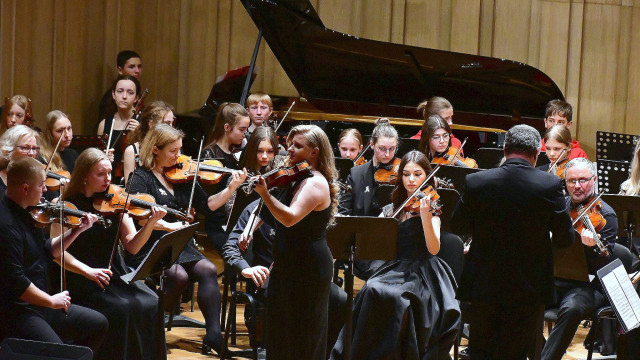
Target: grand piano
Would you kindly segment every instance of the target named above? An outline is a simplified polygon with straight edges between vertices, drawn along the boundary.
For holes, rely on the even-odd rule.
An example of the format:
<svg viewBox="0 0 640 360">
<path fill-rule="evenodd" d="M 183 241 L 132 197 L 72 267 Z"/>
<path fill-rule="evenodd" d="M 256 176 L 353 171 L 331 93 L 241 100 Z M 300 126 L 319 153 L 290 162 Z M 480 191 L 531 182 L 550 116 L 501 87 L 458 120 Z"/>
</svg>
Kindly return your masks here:
<svg viewBox="0 0 640 360">
<path fill-rule="evenodd" d="M 469 142 L 465 147 L 465 155 L 472 155 L 478 147 L 494 147 L 500 144 L 501 134 L 515 124 L 528 124 L 542 132 L 544 128 L 542 120 L 546 103 L 553 99 L 564 99 L 563 94 L 551 78 L 540 70 L 516 61 L 364 39 L 326 28 L 313 7 L 308 0 L 240 0 L 299 93 L 300 97 L 273 96 L 275 115 L 281 117 L 292 102 L 297 102 L 278 134 L 284 136 L 292 126 L 303 123 L 313 123 L 323 128 L 334 145 L 341 130 L 356 126 L 365 136 L 371 133 L 375 119 L 379 117 L 388 117 L 398 130 L 401 137 L 409 138 L 419 130 L 423 121 L 416 111 L 417 104 L 433 96 L 445 96 L 453 105 L 455 110 L 453 131 L 459 139 L 469 137 Z M 234 77 L 216 84 L 202 109 L 178 116 L 178 126 L 186 130 L 185 153 L 195 153 L 201 134 L 208 131 L 214 120 L 217 105 L 224 101 L 240 101 L 243 81 L 248 75 L 247 67 Z"/>
</svg>

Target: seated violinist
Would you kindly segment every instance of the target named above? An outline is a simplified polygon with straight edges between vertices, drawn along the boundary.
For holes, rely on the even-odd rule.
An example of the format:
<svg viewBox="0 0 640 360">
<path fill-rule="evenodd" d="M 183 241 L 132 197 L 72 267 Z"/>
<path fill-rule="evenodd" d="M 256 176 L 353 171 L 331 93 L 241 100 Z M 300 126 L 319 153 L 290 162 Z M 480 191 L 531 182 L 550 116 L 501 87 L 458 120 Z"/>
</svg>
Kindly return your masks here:
<svg viewBox="0 0 640 360">
<path fill-rule="evenodd" d="M 64 170 L 69 172 L 73 171 L 76 161 L 79 156 L 78 152 L 70 147 L 73 137 L 73 128 L 70 119 L 66 114 L 59 110 L 53 110 L 46 115 L 47 122 L 45 127 L 42 132 L 40 156 L 47 164 L 51 159 L 51 164 L 49 170 L 54 171 Z M 58 144 L 57 151 L 53 153 L 56 148 Z"/>
<path fill-rule="evenodd" d="M 453 125 L 453 108 L 451 104 L 446 98 L 435 96 L 418 104 L 417 111 L 426 122 L 431 115 L 438 115 L 446 121 L 448 125 Z M 451 145 L 460 149 L 461 144 L 460 140 L 456 138 L 452 133 L 451 136 Z M 421 129 L 417 134 L 410 138 L 420 140 L 422 133 Z M 461 149 L 461 155 L 463 155 L 463 151 Z"/>
<path fill-rule="evenodd" d="M 356 129 L 350 128 L 342 131 L 338 138 L 338 148 L 340 152 L 340 156 L 343 158 L 347 158 L 355 161 L 357 165 L 363 165 L 366 161 L 360 154 L 363 150 L 363 141 L 361 133 Z M 358 158 L 357 162 L 354 160 Z"/>
<path fill-rule="evenodd" d="M 220 192 L 210 196 L 207 195 L 199 183 L 195 183 L 195 190 L 192 194 L 192 181 L 173 184 L 164 175 L 165 169 L 175 165 L 179 156 L 184 135 L 181 131 L 166 124 L 159 124 L 151 129 L 142 144 L 140 151 L 140 165 L 135 171 L 131 179 L 131 193 L 145 193 L 153 196 L 157 204 L 187 213 L 191 198 L 196 210 L 206 214 L 217 210 L 222 207 L 232 194 L 246 178 L 246 171 L 236 171 L 231 175 L 233 180 Z M 217 270 L 214 264 L 201 254 L 192 239 L 184 249 L 175 264 L 166 272 L 167 278 L 165 305 L 170 309 L 176 303 L 190 279 L 198 282 L 197 300 L 205 319 L 206 333 L 203 339 L 202 352 L 208 355 L 212 349 L 220 354 L 222 346 L 222 338 L 220 324 L 220 293 L 217 281 Z M 167 232 L 179 229 L 185 225 L 177 211 L 172 211 L 163 219 L 158 221 L 151 236 L 151 240 L 145 244 L 137 251 L 125 253 L 125 262 L 131 267 L 137 267 L 149 252 L 154 242 Z"/>
<path fill-rule="evenodd" d="M 557 175 L 563 180 L 565 167 L 569 160 L 569 155 L 572 148 L 572 143 L 571 134 L 568 128 L 563 125 L 555 125 L 546 132 L 543 138 L 546 144 L 546 154 L 550 161 L 550 163 L 538 167 L 538 169 Z"/>
<path fill-rule="evenodd" d="M 0 137 L 0 197 L 4 196 L 4 192 L 7 186 L 7 167 L 10 161 L 20 156 L 28 156 L 36 159 L 39 154 L 38 140 L 39 136 L 36 131 L 24 125 L 17 125 L 4 132 Z"/>
<path fill-rule="evenodd" d="M 477 168 L 476 162 L 472 159 L 462 157 L 458 147 L 452 146 L 452 136 L 450 126 L 443 118 L 438 115 L 432 115 L 424 122 L 422 130 L 423 135 L 420 140 L 419 146 L 419 150 L 426 154 L 432 164 L 440 164 L 472 168 Z"/>
<path fill-rule="evenodd" d="M 545 111 L 545 116 L 544 123 L 547 130 L 551 129 L 555 125 L 563 125 L 570 129 L 573 123 L 572 116 L 572 105 L 563 100 L 556 99 L 548 102 Z M 572 146 L 569 155 L 569 160 L 579 157 L 588 158 L 586 152 L 580 147 L 580 143 L 576 140 L 572 140 Z M 543 139 L 541 151 L 546 151 L 546 145 Z"/>
<path fill-rule="evenodd" d="M 559 310 L 558 319 L 547 340 L 542 351 L 542 359 L 550 360 L 555 359 L 560 360 L 571 342 L 581 321 L 600 307 L 607 304 L 607 299 L 602 290 L 597 276 L 592 282 L 586 283 L 556 278 L 555 284 Z M 594 225 L 596 233 L 583 227 L 580 233 L 588 268 L 589 274 L 595 275 L 598 270 L 612 261 L 623 251 L 629 251 L 620 245 L 615 243 L 618 230 L 618 224 L 617 217 L 613 209 L 600 199 L 594 206 L 593 210 L 599 212 L 605 222 L 603 226 Z M 565 179 L 569 196 L 566 197 L 567 209 L 574 219 L 579 213 L 579 207 L 589 205 L 595 197 L 596 171 L 596 165 L 585 158 L 577 158 L 568 162 L 565 168 Z"/>
</svg>

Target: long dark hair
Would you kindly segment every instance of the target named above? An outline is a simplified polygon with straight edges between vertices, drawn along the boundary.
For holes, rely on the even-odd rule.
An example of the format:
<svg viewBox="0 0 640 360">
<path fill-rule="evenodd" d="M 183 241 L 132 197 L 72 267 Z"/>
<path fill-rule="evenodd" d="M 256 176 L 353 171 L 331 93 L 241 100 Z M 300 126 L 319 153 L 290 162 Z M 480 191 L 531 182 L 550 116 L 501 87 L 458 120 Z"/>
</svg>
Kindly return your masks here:
<svg viewBox="0 0 640 360">
<path fill-rule="evenodd" d="M 418 149 L 422 152 L 429 158 L 431 158 L 430 148 L 429 145 L 429 141 L 436 131 L 440 129 L 444 129 L 449 134 L 451 134 L 451 129 L 449 125 L 443 118 L 438 115 L 430 115 L 424 123 L 422 129 L 421 133 L 421 137 Z M 449 147 L 451 143 L 449 138 Z"/>
<path fill-rule="evenodd" d="M 278 142 L 277 137 L 273 129 L 268 126 L 257 126 L 249 138 L 249 139 L 245 149 L 243 152 L 240 160 L 241 168 L 246 168 L 247 172 L 260 173 L 261 170 L 268 171 L 270 170 L 271 164 L 267 166 L 267 169 L 260 169 L 260 166 L 257 160 L 257 153 L 259 144 L 263 141 L 268 141 L 271 145 L 273 147 L 274 155 L 278 153 Z"/>
<path fill-rule="evenodd" d="M 416 150 L 412 150 L 403 156 L 398 170 L 398 175 L 395 186 L 392 193 L 392 202 L 395 210 L 407 199 L 409 195 L 404 187 L 402 179 L 403 179 L 403 172 L 406 165 L 411 162 L 415 163 L 422 168 L 427 176 L 433 171 L 429 160 L 425 154 Z M 433 178 L 429 181 L 429 185 L 436 186 Z"/>
</svg>

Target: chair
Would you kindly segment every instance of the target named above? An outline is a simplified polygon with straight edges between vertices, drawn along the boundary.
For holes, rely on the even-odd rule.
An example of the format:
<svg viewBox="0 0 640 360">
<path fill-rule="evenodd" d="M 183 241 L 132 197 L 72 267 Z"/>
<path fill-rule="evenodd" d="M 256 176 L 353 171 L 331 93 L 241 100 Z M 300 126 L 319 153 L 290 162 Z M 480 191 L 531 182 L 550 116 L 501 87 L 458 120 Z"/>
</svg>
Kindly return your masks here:
<svg viewBox="0 0 640 360">
<path fill-rule="evenodd" d="M 232 270 L 228 270 L 224 284 L 224 300 L 223 312 L 226 312 L 226 301 L 229 291 L 232 291 L 231 296 L 229 298 L 229 303 L 228 318 L 224 326 L 225 330 L 224 335 L 222 352 L 220 355 L 221 359 L 226 359 L 227 347 L 229 343 L 229 339 L 231 336 L 231 344 L 236 345 L 236 313 L 238 304 L 242 304 L 249 306 L 253 315 L 249 326 L 248 333 L 251 347 L 251 351 L 237 351 L 233 352 L 233 356 L 249 356 L 257 360 L 258 352 L 258 345 L 255 331 L 257 323 L 256 318 L 258 314 L 258 310 L 257 301 L 251 293 L 235 290 L 231 290 L 232 285 L 235 288 L 237 281 L 245 281 L 239 280 Z"/>
<path fill-rule="evenodd" d="M 464 243 L 460 237 L 452 233 L 445 231 L 441 231 L 440 244 L 440 250 L 437 256 L 443 260 L 450 268 L 457 283 L 459 282 L 462 274 L 464 262 Z M 459 331 L 454 342 L 454 359 L 458 359 L 460 335 L 462 333 L 464 324 L 461 320 Z"/>
</svg>

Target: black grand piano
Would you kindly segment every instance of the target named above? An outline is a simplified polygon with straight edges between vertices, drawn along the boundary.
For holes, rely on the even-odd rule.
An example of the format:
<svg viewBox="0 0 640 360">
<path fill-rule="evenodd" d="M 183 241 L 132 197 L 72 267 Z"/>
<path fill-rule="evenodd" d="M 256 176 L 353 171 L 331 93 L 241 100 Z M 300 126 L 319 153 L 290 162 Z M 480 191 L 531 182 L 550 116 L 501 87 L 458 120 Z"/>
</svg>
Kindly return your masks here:
<svg viewBox="0 0 640 360">
<path fill-rule="evenodd" d="M 298 98 L 273 96 L 275 115 L 281 117 L 294 100 L 296 104 L 278 134 L 285 135 L 292 126 L 302 123 L 313 123 L 323 128 L 334 145 L 340 131 L 349 127 L 357 127 L 365 136 L 371 133 L 375 119 L 382 116 L 390 118 L 401 136 L 407 138 L 415 134 L 424 123 L 416 111 L 417 104 L 433 96 L 445 96 L 453 105 L 455 110 L 453 131 L 459 139 L 469 136 L 469 142 L 465 147 L 465 154 L 472 155 L 479 146 L 497 146 L 500 141 L 500 134 L 515 124 L 527 123 L 542 132 L 545 103 L 553 99 L 564 99 L 562 92 L 548 75 L 528 65 L 510 60 L 369 40 L 327 29 L 308 0 L 241 0 L 244 6 L 300 95 Z M 239 75 L 216 84 L 202 109 L 178 116 L 178 126 L 186 130 L 185 152 L 193 154 L 196 150 L 200 135 L 208 131 L 214 120 L 216 106 L 224 101 L 240 102 L 243 82 L 248 75 L 248 67 L 241 70 Z"/>
</svg>

